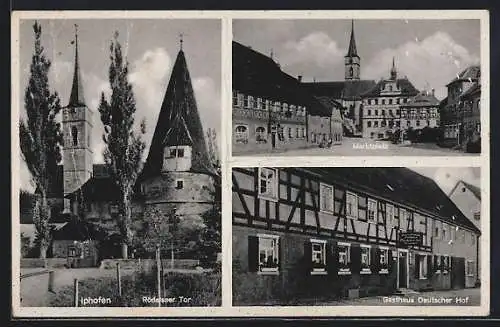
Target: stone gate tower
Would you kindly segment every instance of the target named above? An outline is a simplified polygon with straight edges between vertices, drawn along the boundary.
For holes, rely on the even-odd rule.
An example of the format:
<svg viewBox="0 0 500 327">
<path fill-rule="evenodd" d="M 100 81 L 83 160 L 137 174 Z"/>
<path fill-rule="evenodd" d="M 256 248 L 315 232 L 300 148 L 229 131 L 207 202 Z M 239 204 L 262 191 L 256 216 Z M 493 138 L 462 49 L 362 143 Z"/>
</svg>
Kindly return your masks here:
<svg viewBox="0 0 500 327">
<path fill-rule="evenodd" d="M 211 208 L 214 201 L 213 194 L 214 188 L 213 179 L 214 169 L 210 161 L 200 118 L 184 53 L 181 47 L 176 59 L 162 105 L 146 162 L 142 173 L 141 186 L 145 201 L 145 206 L 155 206 L 166 214 L 173 210 L 180 219 L 180 224 L 199 226 L 203 223 L 202 214 Z"/>
<path fill-rule="evenodd" d="M 75 46 L 74 73 L 70 97 L 68 105 L 62 109 L 63 116 L 62 121 L 64 138 L 63 143 L 63 152 L 64 196 L 76 190 L 91 177 L 93 168 L 93 155 L 91 147 L 92 121 L 92 113 L 85 103 L 83 91 L 82 82 L 79 66 L 78 49 L 78 36 L 76 26 L 75 27 L 75 38 L 74 42 Z M 67 213 L 69 209 L 69 201 L 64 200 L 64 209 Z"/>
</svg>

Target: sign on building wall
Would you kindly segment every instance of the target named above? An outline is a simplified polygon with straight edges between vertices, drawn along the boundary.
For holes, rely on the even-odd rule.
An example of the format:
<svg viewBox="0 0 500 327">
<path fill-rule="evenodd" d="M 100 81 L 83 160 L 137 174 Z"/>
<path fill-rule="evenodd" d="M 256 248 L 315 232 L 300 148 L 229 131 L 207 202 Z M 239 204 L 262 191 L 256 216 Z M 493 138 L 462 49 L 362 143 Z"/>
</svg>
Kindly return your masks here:
<svg viewBox="0 0 500 327">
<path fill-rule="evenodd" d="M 421 232 L 412 231 L 409 231 L 405 232 L 400 232 L 399 237 L 399 244 L 403 246 L 422 246 L 423 244 L 423 233 Z"/>
</svg>

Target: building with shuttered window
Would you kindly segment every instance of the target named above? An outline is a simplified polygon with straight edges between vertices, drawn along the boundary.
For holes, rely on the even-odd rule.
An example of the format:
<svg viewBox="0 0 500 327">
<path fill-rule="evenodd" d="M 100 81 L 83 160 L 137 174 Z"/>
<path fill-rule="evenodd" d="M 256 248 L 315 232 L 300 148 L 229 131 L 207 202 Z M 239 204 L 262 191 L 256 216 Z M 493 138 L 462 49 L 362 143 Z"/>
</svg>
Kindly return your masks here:
<svg viewBox="0 0 500 327">
<path fill-rule="evenodd" d="M 334 299 L 350 297 L 393 294 L 403 289 L 424 290 L 443 290 L 475 286 L 478 277 L 475 264 L 479 255 L 477 249 L 480 232 L 462 213 L 434 181 L 406 168 L 280 168 L 261 167 L 257 168 L 232 168 L 233 188 L 233 302 L 241 305 L 291 302 L 300 299 Z"/>
</svg>

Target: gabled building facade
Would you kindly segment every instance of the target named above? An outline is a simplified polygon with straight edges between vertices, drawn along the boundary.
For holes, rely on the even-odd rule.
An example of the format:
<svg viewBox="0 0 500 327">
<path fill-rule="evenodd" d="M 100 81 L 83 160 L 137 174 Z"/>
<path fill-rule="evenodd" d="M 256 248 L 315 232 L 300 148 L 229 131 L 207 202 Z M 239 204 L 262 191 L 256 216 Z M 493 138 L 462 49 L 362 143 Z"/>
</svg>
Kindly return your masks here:
<svg viewBox="0 0 500 327">
<path fill-rule="evenodd" d="M 439 127 L 439 101 L 434 94 L 434 89 L 430 93 L 426 91 L 421 92 L 406 103 L 402 104 L 400 109 L 401 115 L 401 123 L 400 125 L 403 130 L 412 129 L 435 128 Z"/>
<path fill-rule="evenodd" d="M 233 186 L 233 303 L 251 305 L 277 302 L 282 303 L 302 299 L 332 299 L 380 294 L 392 294 L 398 289 L 432 290 L 473 287 L 477 278 L 476 263 L 478 259 L 478 239 L 480 232 L 461 212 L 432 180 L 405 168 L 296 168 L 261 167 L 257 168 L 233 168 L 232 176 Z"/>
<path fill-rule="evenodd" d="M 404 107 L 409 101 L 420 93 L 406 77 L 398 78 L 394 58 L 390 73 L 390 77 L 379 81 L 375 86 L 366 93 L 362 94 L 363 102 L 361 113 L 362 131 L 363 137 L 370 138 L 387 138 L 392 132 L 405 126 L 408 127 L 408 122 L 413 115 L 412 110 L 407 116 L 406 114 L 408 107 Z M 405 113 L 404 118 L 402 113 L 403 107 Z"/>
<path fill-rule="evenodd" d="M 480 188 L 464 181 L 460 180 L 450 192 L 449 195 L 450 198 L 461 211 L 480 231 L 481 229 L 481 192 Z M 478 272 L 478 279 L 480 279 L 481 273 L 480 275 L 481 269 L 480 260 L 478 260 L 476 268 Z M 480 241 L 477 249 L 479 254 L 481 252 Z"/>
</svg>

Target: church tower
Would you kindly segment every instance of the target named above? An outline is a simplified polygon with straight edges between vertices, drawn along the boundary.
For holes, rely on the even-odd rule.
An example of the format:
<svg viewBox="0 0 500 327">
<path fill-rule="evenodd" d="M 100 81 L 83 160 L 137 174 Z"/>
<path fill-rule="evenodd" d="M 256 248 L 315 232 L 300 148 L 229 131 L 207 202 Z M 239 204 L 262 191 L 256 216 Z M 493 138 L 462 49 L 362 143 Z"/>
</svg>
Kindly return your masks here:
<svg viewBox="0 0 500 327">
<path fill-rule="evenodd" d="M 79 67 L 78 48 L 78 34 L 77 27 L 75 24 L 75 39 L 72 43 L 75 47 L 74 70 L 72 86 L 68 105 L 62 109 L 63 114 L 62 121 L 64 138 L 63 145 L 64 196 L 75 191 L 91 177 L 93 168 L 93 155 L 91 147 L 92 121 L 92 111 L 86 106 L 83 94 L 82 80 Z M 69 202 L 65 200 L 64 208 L 66 212 L 69 208 Z"/>
<path fill-rule="evenodd" d="M 345 57 L 345 81 L 356 80 L 360 80 L 360 58 L 357 53 L 354 31 L 354 22 L 352 21 L 351 29 L 351 33 L 349 46 L 347 54 Z"/>
<path fill-rule="evenodd" d="M 141 177 L 141 190 L 145 198 L 146 206 L 154 206 L 164 213 L 175 211 L 181 222 L 187 222 L 190 226 L 203 224 L 202 215 L 211 208 L 214 200 L 213 196 L 214 186 L 213 177 L 215 172 L 209 157 L 202 125 L 182 44 L 181 38 L 181 47 L 174 64 L 153 136 L 150 149 Z"/>
<path fill-rule="evenodd" d="M 395 59 L 393 56 L 392 67 L 390 73 L 391 80 L 396 80 L 397 78 L 397 70 L 395 64 Z"/>
</svg>

